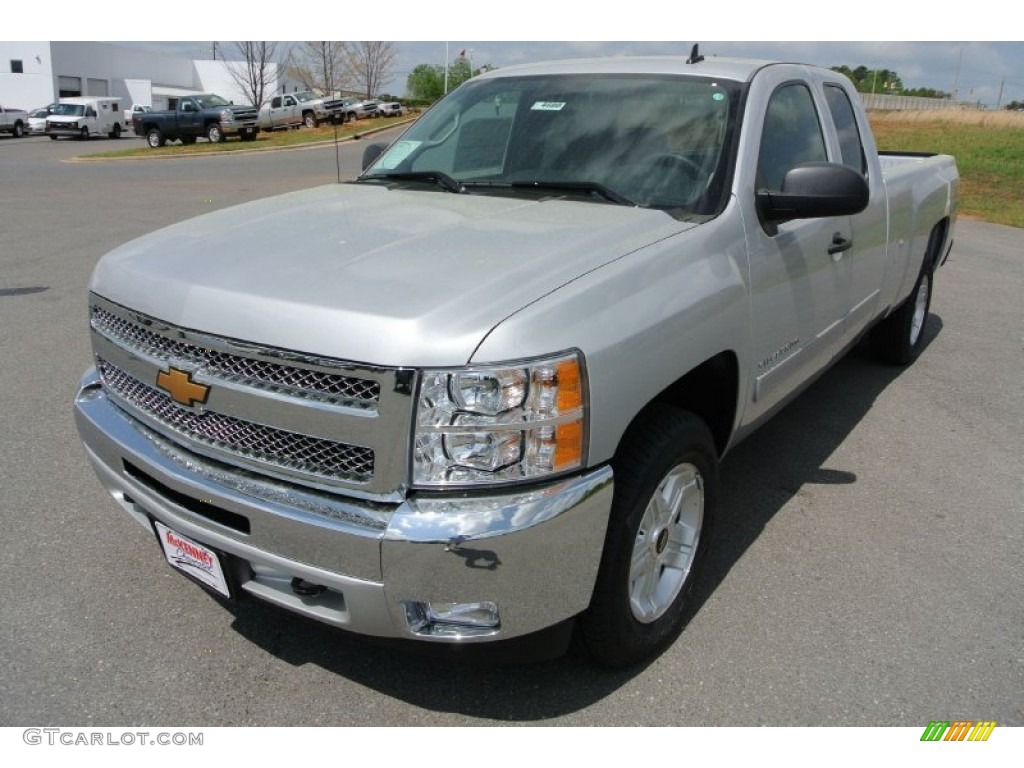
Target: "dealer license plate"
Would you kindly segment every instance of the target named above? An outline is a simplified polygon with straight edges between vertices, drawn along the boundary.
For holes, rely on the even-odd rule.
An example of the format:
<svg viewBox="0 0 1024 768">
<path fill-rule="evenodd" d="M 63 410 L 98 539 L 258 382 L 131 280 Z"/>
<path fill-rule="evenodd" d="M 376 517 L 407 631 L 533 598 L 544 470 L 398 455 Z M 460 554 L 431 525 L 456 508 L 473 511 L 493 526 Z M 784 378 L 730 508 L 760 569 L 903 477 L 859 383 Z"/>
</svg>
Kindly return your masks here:
<svg viewBox="0 0 1024 768">
<path fill-rule="evenodd" d="M 168 528 L 159 521 L 154 521 L 158 538 L 167 561 L 174 567 L 213 590 L 230 599 L 231 594 L 223 571 L 218 553 Z"/>
</svg>

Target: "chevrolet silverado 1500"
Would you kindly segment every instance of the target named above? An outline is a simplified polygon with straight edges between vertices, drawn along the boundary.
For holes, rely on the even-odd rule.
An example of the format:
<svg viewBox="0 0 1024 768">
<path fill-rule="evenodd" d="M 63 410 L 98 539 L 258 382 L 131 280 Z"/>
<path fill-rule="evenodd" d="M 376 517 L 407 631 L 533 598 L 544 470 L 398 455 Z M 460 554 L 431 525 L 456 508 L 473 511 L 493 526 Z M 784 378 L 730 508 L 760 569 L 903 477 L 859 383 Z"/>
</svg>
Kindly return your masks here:
<svg viewBox="0 0 1024 768">
<path fill-rule="evenodd" d="M 369 164 L 360 178 L 215 212 L 129 242 L 100 260 L 92 279 L 88 310 L 95 365 L 85 374 L 74 404 L 88 457 L 116 502 L 157 537 L 169 562 L 224 597 L 248 594 L 359 634 L 441 643 L 495 642 L 552 627 L 572 627 L 584 649 L 602 664 L 626 664 L 656 653 L 676 636 L 715 521 L 721 457 L 866 334 L 880 359 L 906 365 L 921 352 L 935 273 L 951 247 L 957 208 L 957 171 L 952 157 L 879 155 L 855 90 L 841 74 L 806 65 L 692 57 L 573 61 L 503 68 L 472 79 L 442 100 Z"/>
<path fill-rule="evenodd" d="M 179 98 L 174 109 L 169 110 L 134 113 L 132 119 L 133 128 L 136 135 L 145 137 L 149 147 L 156 148 L 163 146 L 167 141 L 180 140 L 184 144 L 194 144 L 199 137 L 205 137 L 212 143 L 220 143 L 230 136 L 236 135 L 243 141 L 255 140 L 260 129 L 257 123 L 258 112 L 256 108 L 248 105 L 234 105 L 220 96 L 212 94 L 201 94 Z"/>
<path fill-rule="evenodd" d="M 21 109 L 7 108 L 0 105 L 0 133 L 6 132 L 11 133 L 16 139 L 24 136 L 27 129 L 28 121 L 28 114 Z"/>
</svg>

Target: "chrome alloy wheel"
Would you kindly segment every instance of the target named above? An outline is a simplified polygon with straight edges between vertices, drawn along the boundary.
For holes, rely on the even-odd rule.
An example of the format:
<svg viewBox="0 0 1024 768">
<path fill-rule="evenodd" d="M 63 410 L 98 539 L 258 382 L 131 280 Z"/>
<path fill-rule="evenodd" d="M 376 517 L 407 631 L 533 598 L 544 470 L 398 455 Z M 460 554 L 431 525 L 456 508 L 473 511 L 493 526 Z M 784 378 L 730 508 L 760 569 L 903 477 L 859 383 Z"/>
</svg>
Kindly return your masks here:
<svg viewBox="0 0 1024 768">
<path fill-rule="evenodd" d="M 704 514 L 704 487 L 700 472 L 692 463 L 682 463 L 670 470 L 662 479 L 647 505 L 635 539 L 629 573 L 629 599 L 632 615 L 637 621 L 646 624 L 656 621 L 667 611 L 681 591 L 690 573 L 698 547 Z"/>
<path fill-rule="evenodd" d="M 915 299 L 915 302 L 911 324 L 909 342 L 912 347 L 916 345 L 924 325 L 928 310 L 931 283 L 927 276 L 921 279 Z"/>
</svg>

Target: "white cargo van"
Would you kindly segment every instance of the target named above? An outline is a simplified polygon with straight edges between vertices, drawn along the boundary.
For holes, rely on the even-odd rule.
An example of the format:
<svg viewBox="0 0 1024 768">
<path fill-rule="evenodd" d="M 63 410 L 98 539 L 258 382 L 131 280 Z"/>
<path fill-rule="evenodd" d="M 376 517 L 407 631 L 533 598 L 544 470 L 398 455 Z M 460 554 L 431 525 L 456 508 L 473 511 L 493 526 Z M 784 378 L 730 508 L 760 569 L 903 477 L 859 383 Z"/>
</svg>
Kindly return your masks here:
<svg viewBox="0 0 1024 768">
<path fill-rule="evenodd" d="M 125 129 L 120 103 L 121 99 L 113 97 L 74 97 L 61 99 L 46 120 L 46 133 L 54 140 L 61 136 L 76 137 L 84 140 L 93 135 L 105 134 L 112 138 L 118 138 Z"/>
</svg>

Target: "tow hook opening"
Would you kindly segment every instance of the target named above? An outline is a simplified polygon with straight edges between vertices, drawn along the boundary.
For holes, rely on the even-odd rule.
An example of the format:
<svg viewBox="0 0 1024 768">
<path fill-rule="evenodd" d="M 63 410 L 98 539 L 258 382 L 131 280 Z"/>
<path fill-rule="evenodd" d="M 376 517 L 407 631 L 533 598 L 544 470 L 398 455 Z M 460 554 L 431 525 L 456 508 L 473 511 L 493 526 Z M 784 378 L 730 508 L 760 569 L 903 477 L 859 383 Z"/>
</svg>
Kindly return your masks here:
<svg viewBox="0 0 1024 768">
<path fill-rule="evenodd" d="M 294 577 L 291 581 L 291 589 L 296 595 L 304 597 L 313 597 L 319 595 L 327 589 L 325 586 L 312 583 L 299 577 Z"/>
</svg>

